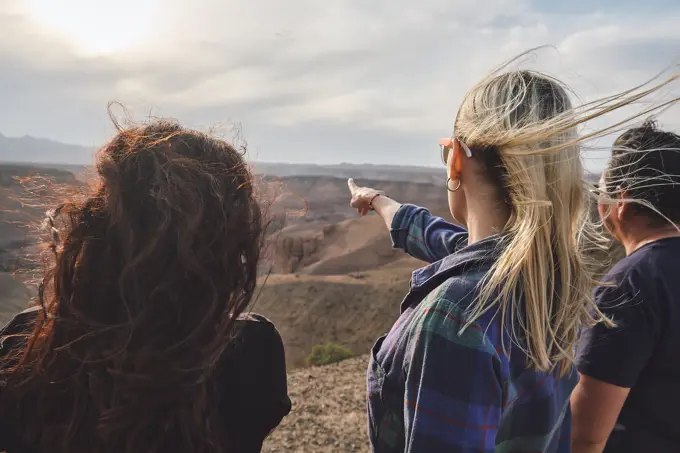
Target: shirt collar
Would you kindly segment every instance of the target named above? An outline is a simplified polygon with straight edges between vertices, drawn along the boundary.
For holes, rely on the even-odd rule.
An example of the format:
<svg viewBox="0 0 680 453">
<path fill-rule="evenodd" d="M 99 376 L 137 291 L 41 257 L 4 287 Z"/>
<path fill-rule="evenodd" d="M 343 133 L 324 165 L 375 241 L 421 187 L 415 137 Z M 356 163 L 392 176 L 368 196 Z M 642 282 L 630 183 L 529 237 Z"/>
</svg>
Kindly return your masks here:
<svg viewBox="0 0 680 453">
<path fill-rule="evenodd" d="M 430 286 L 433 283 L 437 286 L 449 278 L 467 271 L 489 268 L 499 258 L 501 249 L 500 245 L 502 238 L 500 235 L 494 235 L 486 238 L 475 243 L 464 247 L 441 260 L 419 269 L 412 273 L 411 287 L 412 290 Z"/>
</svg>

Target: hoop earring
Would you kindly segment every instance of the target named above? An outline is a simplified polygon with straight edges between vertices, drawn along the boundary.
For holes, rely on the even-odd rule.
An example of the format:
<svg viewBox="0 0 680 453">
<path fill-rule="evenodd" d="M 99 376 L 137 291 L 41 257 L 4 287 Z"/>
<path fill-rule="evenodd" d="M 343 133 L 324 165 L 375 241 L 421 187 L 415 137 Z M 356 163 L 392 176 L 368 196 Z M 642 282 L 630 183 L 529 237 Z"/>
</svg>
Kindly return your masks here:
<svg viewBox="0 0 680 453">
<path fill-rule="evenodd" d="M 457 183 L 457 185 L 452 190 L 449 186 L 449 182 L 451 181 L 451 178 L 447 178 L 446 185 L 447 190 L 450 192 L 454 192 L 458 190 L 460 188 L 461 184 L 461 180 L 458 178 L 456 179 Z"/>
</svg>

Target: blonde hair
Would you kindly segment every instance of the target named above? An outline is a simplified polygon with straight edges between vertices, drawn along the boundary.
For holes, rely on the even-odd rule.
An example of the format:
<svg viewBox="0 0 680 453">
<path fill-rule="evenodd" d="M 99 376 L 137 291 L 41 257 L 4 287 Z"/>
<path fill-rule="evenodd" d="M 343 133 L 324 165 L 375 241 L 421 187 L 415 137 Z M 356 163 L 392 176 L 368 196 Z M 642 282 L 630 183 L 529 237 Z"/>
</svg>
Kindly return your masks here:
<svg viewBox="0 0 680 453">
<path fill-rule="evenodd" d="M 647 89 L 645 84 L 619 94 L 576 107 L 572 106 L 567 87 L 555 78 L 533 71 L 518 70 L 489 76 L 474 87 L 465 97 L 455 121 L 455 136 L 472 149 L 473 159 L 479 159 L 486 173 L 502 192 L 502 197 L 510 210 L 510 217 L 501 236 L 502 250 L 498 259 L 481 283 L 479 296 L 469 310 L 466 327 L 490 310 L 496 309 L 494 316 L 500 315 L 502 325 L 508 327 L 512 343 L 527 354 L 529 366 L 540 371 L 566 373 L 574 365 L 578 337 L 581 329 L 601 322 L 613 325 L 598 309 L 591 296 L 595 268 L 588 259 L 588 247 L 607 243 L 601 232 L 589 217 L 588 191 L 580 155 L 581 141 L 607 134 L 652 111 L 663 108 L 678 100 L 674 99 L 648 108 L 607 128 L 579 136 L 577 127 L 585 122 L 633 103 L 673 81 L 678 75 Z"/>
</svg>

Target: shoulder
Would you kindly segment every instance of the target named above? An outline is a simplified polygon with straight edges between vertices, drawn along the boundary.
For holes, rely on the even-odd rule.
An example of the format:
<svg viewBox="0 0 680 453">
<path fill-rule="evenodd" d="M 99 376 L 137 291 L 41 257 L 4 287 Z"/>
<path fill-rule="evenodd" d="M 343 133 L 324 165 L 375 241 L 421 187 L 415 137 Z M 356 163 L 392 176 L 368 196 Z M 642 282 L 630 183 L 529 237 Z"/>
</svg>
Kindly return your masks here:
<svg viewBox="0 0 680 453">
<path fill-rule="evenodd" d="M 240 382 L 236 387 L 244 386 L 248 388 L 261 386 L 264 381 L 271 385 L 272 380 L 285 379 L 285 352 L 282 339 L 272 322 L 261 316 L 253 314 L 248 314 L 239 317 L 236 323 L 232 340 L 223 358 L 221 370 L 223 381 Z"/>
<path fill-rule="evenodd" d="M 490 314 L 486 314 L 474 321 L 469 321 L 469 309 L 476 296 L 476 283 L 468 278 L 453 277 L 433 291 L 422 301 L 417 310 L 416 320 L 419 338 L 428 337 L 451 345 L 456 345 L 499 357 L 500 338 L 497 338 L 500 331 L 496 325 L 498 321 Z"/>
<path fill-rule="evenodd" d="M 19 350 L 25 348 L 26 344 L 40 313 L 41 307 L 33 307 L 14 316 L 0 331 L 0 358 L 6 358 L 14 350 Z"/>
<path fill-rule="evenodd" d="M 674 247 L 678 251 L 671 256 L 671 251 L 661 246 L 651 244 L 622 259 L 612 267 L 602 280 L 602 284 L 597 286 L 594 291 L 595 298 L 601 309 L 617 308 L 623 304 L 629 304 L 634 301 L 638 303 L 645 302 L 646 308 L 651 304 L 660 303 L 664 301 L 652 296 L 656 293 L 658 282 L 668 280 L 674 272 L 676 255 L 680 252 L 680 248 Z"/>
<path fill-rule="evenodd" d="M 237 319 L 237 324 L 242 328 L 246 328 L 266 330 L 276 330 L 274 324 L 270 320 L 265 317 L 261 315 L 256 313 L 249 312 L 240 315 Z"/>
<path fill-rule="evenodd" d="M 432 301 L 442 307 L 447 307 L 454 312 L 459 313 L 463 316 L 470 311 L 478 296 L 479 292 L 479 286 L 486 272 L 485 268 L 478 270 L 471 270 L 449 278 L 427 296 L 426 300 Z M 487 324 L 491 321 L 491 317 L 482 317 L 479 321 L 480 324 Z"/>
<path fill-rule="evenodd" d="M 634 284 L 645 280 L 657 278 L 675 269 L 678 254 L 680 254 L 680 238 L 670 238 L 654 242 L 646 245 L 629 255 L 623 258 L 614 265 L 604 278 L 605 282 L 619 284 Z"/>
<path fill-rule="evenodd" d="M 19 313 L 12 317 L 10 321 L 0 330 L 0 334 L 4 334 L 7 330 L 15 330 L 27 324 L 34 322 L 41 310 L 41 306 L 33 306 Z"/>
<path fill-rule="evenodd" d="M 235 342 L 237 349 L 256 350 L 274 350 L 283 352 L 282 340 L 280 335 L 274 324 L 268 319 L 261 315 L 253 313 L 242 314 L 237 320 L 235 327 Z"/>
<path fill-rule="evenodd" d="M 0 331 L 0 343 L 8 336 L 28 333 L 35 323 L 41 310 L 41 306 L 35 306 L 21 312 L 14 316 Z"/>
</svg>

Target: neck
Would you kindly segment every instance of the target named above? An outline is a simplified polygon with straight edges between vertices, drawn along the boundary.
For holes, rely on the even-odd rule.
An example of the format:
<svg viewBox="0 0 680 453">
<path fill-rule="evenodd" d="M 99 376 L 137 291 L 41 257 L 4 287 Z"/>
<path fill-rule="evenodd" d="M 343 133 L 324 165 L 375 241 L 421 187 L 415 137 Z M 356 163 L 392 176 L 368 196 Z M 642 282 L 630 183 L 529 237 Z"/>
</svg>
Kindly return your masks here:
<svg viewBox="0 0 680 453">
<path fill-rule="evenodd" d="M 466 224 L 468 231 L 468 244 L 470 245 L 491 236 L 501 233 L 506 225 L 510 215 L 509 209 L 504 206 L 500 207 L 494 203 L 483 203 L 468 205 Z"/>
<path fill-rule="evenodd" d="M 673 225 L 669 225 L 668 227 L 658 228 L 660 229 L 648 230 L 642 229 L 635 232 L 629 233 L 625 239 L 621 241 L 626 251 L 626 255 L 630 255 L 641 247 L 652 242 L 666 238 L 673 237 L 680 237 L 680 231 L 678 231 L 679 226 Z"/>
</svg>

